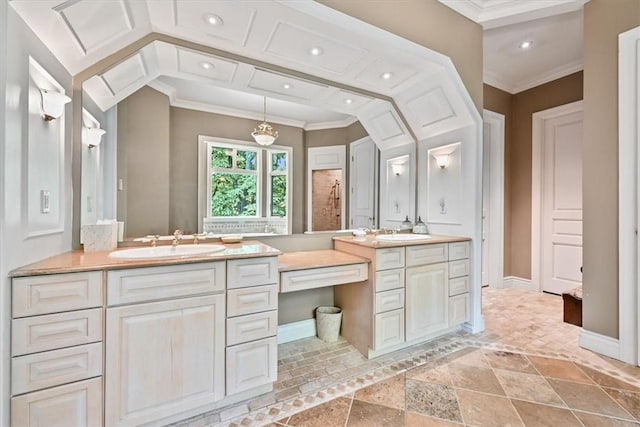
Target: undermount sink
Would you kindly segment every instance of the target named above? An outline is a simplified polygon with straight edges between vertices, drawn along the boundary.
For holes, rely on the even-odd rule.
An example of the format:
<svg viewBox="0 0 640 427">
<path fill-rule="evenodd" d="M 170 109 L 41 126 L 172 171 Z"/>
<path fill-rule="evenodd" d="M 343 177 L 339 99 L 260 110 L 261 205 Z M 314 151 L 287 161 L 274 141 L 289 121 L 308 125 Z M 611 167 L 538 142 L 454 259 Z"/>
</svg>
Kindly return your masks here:
<svg viewBox="0 0 640 427">
<path fill-rule="evenodd" d="M 224 245 L 210 244 L 200 244 L 196 245 L 190 244 L 185 245 L 171 246 L 143 247 L 114 251 L 109 254 L 110 258 L 123 259 L 154 259 L 159 258 L 186 257 L 209 254 L 219 252 L 226 249 Z"/>
<path fill-rule="evenodd" d="M 426 240 L 431 239 L 431 235 L 417 234 L 385 234 L 376 236 L 376 240 L 387 242 L 400 242 L 413 241 Z"/>
</svg>

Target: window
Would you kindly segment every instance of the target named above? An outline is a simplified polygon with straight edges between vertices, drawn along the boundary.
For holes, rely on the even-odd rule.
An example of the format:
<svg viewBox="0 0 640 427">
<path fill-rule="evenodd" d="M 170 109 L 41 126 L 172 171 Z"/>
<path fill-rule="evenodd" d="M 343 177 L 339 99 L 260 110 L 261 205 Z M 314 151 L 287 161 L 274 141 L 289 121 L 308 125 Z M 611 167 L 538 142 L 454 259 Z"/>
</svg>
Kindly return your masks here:
<svg viewBox="0 0 640 427">
<path fill-rule="evenodd" d="M 289 217 L 291 201 L 291 148 L 278 146 L 258 147 L 254 144 L 246 145 L 239 141 L 236 143 L 229 140 L 214 140 L 210 138 L 201 137 L 204 149 L 202 153 L 206 160 L 202 184 L 202 195 L 206 201 L 206 208 L 203 202 L 205 222 L 221 221 L 225 218 L 239 220 L 252 218 L 265 220 Z"/>
<path fill-rule="evenodd" d="M 260 170 L 261 150 L 244 147 L 236 147 L 225 144 L 217 144 L 211 143 L 209 151 L 209 169 L 210 185 L 208 211 L 207 217 L 260 217 L 259 193 L 260 183 Z"/>
<path fill-rule="evenodd" d="M 276 217 L 287 217 L 288 211 L 288 192 L 289 184 L 288 180 L 289 162 L 289 153 L 285 151 L 267 149 L 268 154 L 269 176 L 268 186 L 269 216 Z"/>
</svg>

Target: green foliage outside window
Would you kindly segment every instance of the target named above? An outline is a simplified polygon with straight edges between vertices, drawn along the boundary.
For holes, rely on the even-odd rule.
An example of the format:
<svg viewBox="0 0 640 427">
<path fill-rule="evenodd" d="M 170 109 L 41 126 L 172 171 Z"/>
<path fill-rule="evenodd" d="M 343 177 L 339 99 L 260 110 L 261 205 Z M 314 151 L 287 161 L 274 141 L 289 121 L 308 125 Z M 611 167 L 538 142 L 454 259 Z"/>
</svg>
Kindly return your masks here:
<svg viewBox="0 0 640 427">
<path fill-rule="evenodd" d="M 214 172 L 211 177 L 211 216 L 257 216 L 257 178 L 256 174 Z M 257 170 L 257 153 L 253 151 L 244 151 L 220 148 L 212 148 L 211 153 L 211 167 L 218 169 L 234 169 L 234 151 L 236 164 L 235 169 L 251 171 Z"/>
<path fill-rule="evenodd" d="M 284 175 L 280 175 L 276 176 L 271 176 L 271 193 L 272 197 L 271 210 L 271 216 L 285 217 L 287 214 L 286 207 L 287 209 L 286 187 L 287 177 Z"/>
<path fill-rule="evenodd" d="M 245 217 L 256 216 L 258 212 L 258 166 L 258 151 L 236 148 L 214 147 L 210 150 L 211 184 L 211 217 Z M 269 157 L 267 176 L 269 181 L 271 198 L 270 209 L 270 216 L 287 217 L 287 189 L 288 185 L 287 172 L 289 166 L 288 152 L 272 151 Z"/>
<path fill-rule="evenodd" d="M 213 173 L 212 178 L 211 216 L 256 216 L 257 210 L 257 178 L 255 175 L 224 173 Z"/>
</svg>

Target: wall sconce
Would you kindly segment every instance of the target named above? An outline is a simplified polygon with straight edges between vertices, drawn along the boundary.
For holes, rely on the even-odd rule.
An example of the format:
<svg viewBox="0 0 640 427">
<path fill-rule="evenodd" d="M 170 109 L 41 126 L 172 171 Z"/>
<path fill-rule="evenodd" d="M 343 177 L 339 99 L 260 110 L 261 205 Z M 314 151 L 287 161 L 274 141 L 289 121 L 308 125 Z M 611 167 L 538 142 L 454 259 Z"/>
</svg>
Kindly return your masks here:
<svg viewBox="0 0 640 427">
<path fill-rule="evenodd" d="M 450 155 L 448 154 L 435 154 L 434 157 L 436 161 L 437 166 L 443 169 L 449 166 Z"/>
<path fill-rule="evenodd" d="M 49 91 L 41 88 L 41 100 L 42 118 L 46 121 L 51 121 L 60 117 L 64 112 L 64 106 L 71 101 L 71 98 L 62 93 L 54 91 Z"/>
<path fill-rule="evenodd" d="M 396 163 L 392 164 L 391 163 L 391 167 L 392 173 L 396 176 L 400 176 L 404 171 L 404 164 Z"/>
<path fill-rule="evenodd" d="M 103 129 L 99 128 L 91 128 L 84 126 L 82 128 L 82 136 L 81 134 L 82 143 L 91 149 L 99 145 L 101 142 L 102 135 L 103 135 L 107 132 Z"/>
</svg>

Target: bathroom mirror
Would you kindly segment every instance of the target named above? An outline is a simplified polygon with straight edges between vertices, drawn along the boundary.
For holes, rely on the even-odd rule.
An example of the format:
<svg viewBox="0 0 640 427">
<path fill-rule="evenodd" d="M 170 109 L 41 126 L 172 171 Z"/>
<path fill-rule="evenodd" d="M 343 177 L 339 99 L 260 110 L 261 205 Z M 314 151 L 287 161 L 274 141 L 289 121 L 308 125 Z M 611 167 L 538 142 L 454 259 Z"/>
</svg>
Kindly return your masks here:
<svg viewBox="0 0 640 427">
<path fill-rule="evenodd" d="M 125 237 L 137 237 L 149 234 L 167 234 L 177 228 L 187 232 L 208 231 L 217 233 L 244 232 L 253 234 L 296 233 L 376 226 L 378 213 L 377 166 L 377 148 L 357 118 L 348 112 L 356 105 L 387 103 L 369 94 L 351 92 L 305 78 L 258 68 L 253 65 L 161 42 L 152 42 L 106 70 L 100 71 L 83 83 L 83 106 L 106 131 L 101 145 L 96 147 L 82 146 L 82 224 L 89 223 L 97 218 L 117 218 L 125 222 Z M 201 212 L 207 197 L 216 197 L 201 188 L 208 162 L 202 162 L 201 139 L 213 144 L 218 143 L 231 154 L 229 167 L 243 174 L 259 173 L 252 183 L 253 207 L 241 215 L 260 213 L 258 218 L 219 218 L 218 225 L 203 228 Z M 334 172 L 308 175 L 309 154 L 328 146 L 341 147 L 343 151 L 341 167 L 317 167 Z M 279 136 L 272 147 L 261 147 L 252 140 L 251 133 L 264 118 L 278 130 Z M 279 216 L 285 210 L 273 208 L 274 180 L 286 180 L 289 186 L 287 218 L 283 221 Z M 285 179 L 270 160 L 285 153 L 287 173 Z M 373 148 L 351 152 L 350 145 L 357 142 L 361 148 L 368 142 Z M 249 153 L 257 162 L 251 168 L 242 160 Z M 175 63 L 166 65 L 159 58 L 177 58 Z M 267 98 L 266 110 L 262 106 L 265 94 Z M 218 176 L 228 180 L 229 174 Z"/>
</svg>

